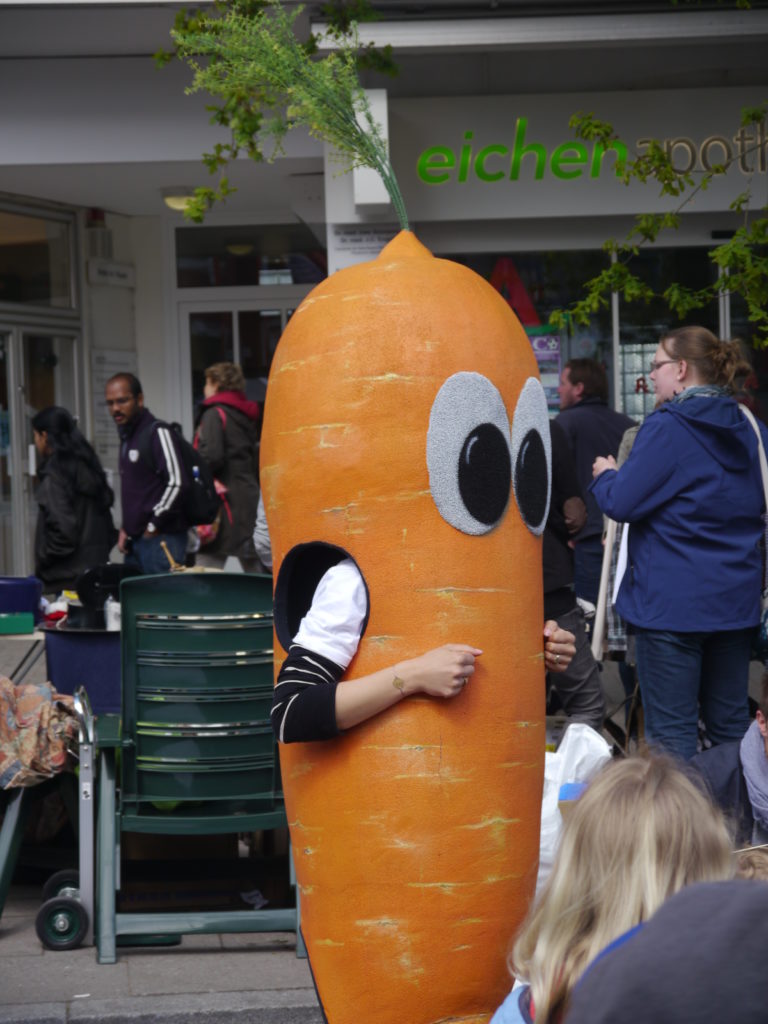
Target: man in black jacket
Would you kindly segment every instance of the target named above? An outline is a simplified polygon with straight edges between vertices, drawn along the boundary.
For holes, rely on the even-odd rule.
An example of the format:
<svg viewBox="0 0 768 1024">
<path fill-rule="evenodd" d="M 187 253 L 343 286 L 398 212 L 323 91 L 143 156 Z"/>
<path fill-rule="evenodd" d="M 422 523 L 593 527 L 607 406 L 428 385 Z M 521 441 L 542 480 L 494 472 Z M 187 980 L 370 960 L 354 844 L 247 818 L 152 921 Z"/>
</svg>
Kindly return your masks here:
<svg viewBox="0 0 768 1024">
<path fill-rule="evenodd" d="M 574 576 L 572 538 L 586 522 L 586 509 L 565 434 L 557 422 L 550 422 L 552 449 L 552 489 L 549 513 L 543 537 L 544 609 L 545 620 L 555 619 L 562 628 L 574 633 L 576 653 L 566 670 L 558 674 L 548 674 L 548 680 L 555 688 L 564 710 L 572 721 L 586 723 L 600 733 L 605 716 L 605 705 L 598 665 L 593 656 L 586 632 L 583 612 L 577 604 L 573 586 Z"/>
<path fill-rule="evenodd" d="M 555 420 L 565 432 L 574 459 L 578 482 L 585 496 L 588 520 L 575 539 L 574 560 L 574 577 L 576 596 L 597 605 L 603 552 L 602 546 L 603 518 L 595 499 L 587 489 L 592 480 L 592 466 L 597 455 L 616 455 L 624 432 L 636 424 L 628 416 L 610 409 L 607 403 L 608 387 L 605 371 L 602 365 L 591 359 L 571 359 L 562 371 L 558 389 L 561 411 Z"/>
<path fill-rule="evenodd" d="M 106 404 L 117 426 L 121 441 L 119 464 L 121 483 L 122 521 L 117 547 L 125 554 L 125 563 L 135 565 L 145 574 L 169 571 L 170 563 L 162 546 L 164 542 L 173 559 L 182 565 L 185 561 L 188 524 L 181 507 L 181 498 L 188 483 L 173 430 L 159 421 L 145 408 L 141 384 L 132 373 L 118 373 L 106 383 Z"/>
</svg>

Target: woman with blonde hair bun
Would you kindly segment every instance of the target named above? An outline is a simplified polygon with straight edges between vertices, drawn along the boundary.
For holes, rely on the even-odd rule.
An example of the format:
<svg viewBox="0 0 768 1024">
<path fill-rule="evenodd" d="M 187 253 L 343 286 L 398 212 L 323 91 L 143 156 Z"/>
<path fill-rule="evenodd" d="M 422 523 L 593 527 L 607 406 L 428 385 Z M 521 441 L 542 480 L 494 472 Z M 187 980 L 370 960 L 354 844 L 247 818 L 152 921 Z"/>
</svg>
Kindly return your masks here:
<svg viewBox="0 0 768 1024">
<path fill-rule="evenodd" d="M 700 713 L 713 744 L 740 740 L 749 725 L 747 691 L 753 631 L 760 618 L 764 497 L 755 431 L 732 395 L 750 370 L 737 341 L 721 341 L 703 326 L 686 326 L 663 334 L 650 368 L 658 405 L 642 424 L 628 459 L 619 469 L 611 456 L 596 458 L 590 488 L 605 515 L 629 524 L 627 566 L 616 601 L 617 612 L 633 627 L 647 741 L 689 760 L 696 754 Z M 768 431 L 761 425 L 763 444 L 768 448 Z"/>
<path fill-rule="evenodd" d="M 512 1024 L 535 1020 L 536 1024 L 559 1024 L 566 1012 L 571 991 L 588 965 L 607 947 L 619 944 L 645 922 L 666 899 L 691 882 L 725 880 L 733 875 L 730 837 L 721 813 L 673 760 L 660 754 L 610 762 L 591 782 L 566 819 L 550 877 L 519 932 L 509 959 L 510 972 L 528 985 L 514 988 L 492 1019 L 491 1024 Z"/>
</svg>

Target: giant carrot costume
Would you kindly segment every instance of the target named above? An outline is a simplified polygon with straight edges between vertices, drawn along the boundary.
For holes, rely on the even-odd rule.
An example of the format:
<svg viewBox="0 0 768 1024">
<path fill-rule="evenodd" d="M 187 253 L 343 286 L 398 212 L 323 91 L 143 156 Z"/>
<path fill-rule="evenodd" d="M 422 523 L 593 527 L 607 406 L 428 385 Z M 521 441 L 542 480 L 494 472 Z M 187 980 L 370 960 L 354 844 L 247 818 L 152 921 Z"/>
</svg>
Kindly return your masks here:
<svg viewBox="0 0 768 1024">
<path fill-rule="evenodd" d="M 276 350 L 268 385 L 261 453 L 261 480 L 272 541 L 276 592 L 276 671 L 329 560 L 351 556 L 362 574 L 370 597 L 366 629 L 345 677 L 350 681 L 449 641 L 482 648 L 471 685 L 450 701 L 413 696 L 328 742 L 298 743 L 281 748 L 282 775 L 301 903 L 302 927 L 321 1003 L 330 1024 L 482 1024 L 508 991 L 507 946 L 532 897 L 536 873 L 544 750 L 543 618 L 541 544 L 549 497 L 549 435 L 546 406 L 528 339 L 507 304 L 489 284 L 465 267 L 433 257 L 406 229 L 374 261 L 336 273 L 314 289 L 295 312 Z M 195 70 L 195 85 L 218 95 L 232 88 L 283 97 L 290 123 L 302 122 L 351 158 L 380 171 L 404 229 L 407 218 L 388 155 L 355 75 L 355 44 L 316 60 L 297 44 L 290 17 L 277 4 L 254 17 L 229 12 L 208 32 L 191 34 L 184 45 Z"/>
<path fill-rule="evenodd" d="M 370 592 L 369 622 L 346 678 L 364 675 L 444 642 L 467 642 L 483 649 L 471 686 L 451 702 L 413 697 L 330 742 L 282 746 L 281 765 L 301 903 L 302 927 L 321 1001 L 331 1024 L 458 1021 L 485 1022 L 510 987 L 505 960 L 509 941 L 532 896 L 537 862 L 544 741 L 540 538 L 548 501 L 546 406 L 528 339 L 500 295 L 467 268 L 435 258 L 408 232 L 403 232 L 374 261 L 337 273 L 315 289 L 296 311 L 278 347 L 269 380 L 262 445 L 261 473 L 280 594 L 277 668 L 322 569 L 324 544 L 340 548 L 355 560 Z"/>
</svg>

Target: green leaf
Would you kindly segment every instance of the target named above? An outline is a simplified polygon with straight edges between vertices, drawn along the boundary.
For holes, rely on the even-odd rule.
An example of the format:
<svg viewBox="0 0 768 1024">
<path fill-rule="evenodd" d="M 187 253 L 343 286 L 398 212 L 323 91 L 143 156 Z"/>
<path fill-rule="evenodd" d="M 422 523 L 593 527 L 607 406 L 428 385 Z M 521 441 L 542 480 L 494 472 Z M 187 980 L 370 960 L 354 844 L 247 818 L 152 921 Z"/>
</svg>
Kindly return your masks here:
<svg viewBox="0 0 768 1024">
<path fill-rule="evenodd" d="M 187 64 L 193 73 L 193 84 L 186 92 L 206 91 L 217 101 L 209 107 L 211 122 L 232 132 L 232 144 L 219 152 L 220 161 L 228 162 L 243 153 L 254 160 L 272 159 L 282 151 L 282 141 L 287 131 L 299 123 L 309 123 L 312 133 L 325 138 L 319 117 L 305 122 L 306 106 L 293 103 L 294 81 L 282 79 L 278 84 L 256 64 L 246 69 L 244 65 L 260 59 L 258 52 L 246 53 L 248 39 L 253 40 L 257 26 L 272 33 L 270 39 L 283 54 L 283 65 L 301 59 L 303 72 L 316 64 L 322 69 L 305 76 L 354 98 L 350 108 L 354 114 L 367 105 L 356 75 L 357 68 L 392 75 L 397 73 L 391 47 L 360 46 L 355 27 L 358 22 L 378 17 L 370 0 L 331 0 L 322 10 L 338 50 L 318 59 L 317 40 L 311 36 L 299 41 L 292 29 L 301 7 L 288 16 L 278 0 L 216 0 L 211 8 L 177 12 L 172 33 L 173 53 L 157 57 L 162 66 L 175 56 Z M 402 198 L 384 147 L 379 146 L 378 158 L 371 155 L 377 144 L 363 146 L 349 164 L 373 166 L 382 173 L 386 187 L 398 197 L 395 206 L 402 223 L 407 223 Z M 218 191 L 200 202 L 198 211 L 220 199 Z M 290 104 L 295 114 L 287 119 L 283 110 Z M 211 169 L 211 160 L 206 155 L 203 162 Z"/>
</svg>

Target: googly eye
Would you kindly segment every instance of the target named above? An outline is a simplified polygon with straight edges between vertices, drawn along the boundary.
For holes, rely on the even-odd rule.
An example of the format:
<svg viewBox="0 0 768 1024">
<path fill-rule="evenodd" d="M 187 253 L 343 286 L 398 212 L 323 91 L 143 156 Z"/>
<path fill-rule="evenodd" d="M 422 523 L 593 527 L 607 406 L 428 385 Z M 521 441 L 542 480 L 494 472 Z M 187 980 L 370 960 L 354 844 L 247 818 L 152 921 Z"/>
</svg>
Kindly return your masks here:
<svg viewBox="0 0 768 1024">
<path fill-rule="evenodd" d="M 439 390 L 431 409 L 426 451 L 431 493 L 440 514 L 451 525 L 469 535 L 479 535 L 491 531 L 504 517 L 511 491 L 512 463 L 509 420 L 503 400 L 497 388 L 486 377 L 474 372 L 460 372 L 448 378 Z"/>
<path fill-rule="evenodd" d="M 531 377 L 526 382 L 518 399 L 513 419 L 511 437 L 512 483 L 516 501 L 524 522 L 534 535 L 540 535 L 544 530 L 549 508 L 551 488 L 551 439 L 545 393 L 538 379 Z"/>
</svg>

